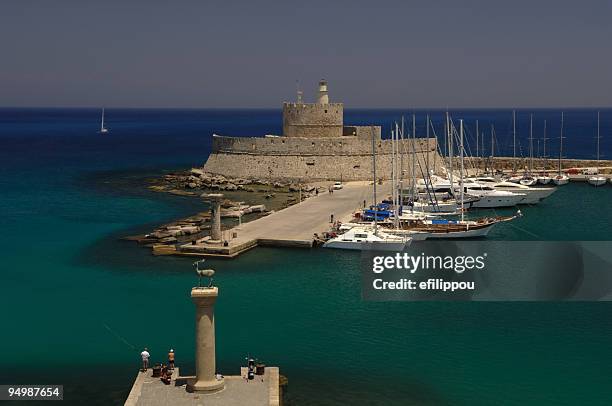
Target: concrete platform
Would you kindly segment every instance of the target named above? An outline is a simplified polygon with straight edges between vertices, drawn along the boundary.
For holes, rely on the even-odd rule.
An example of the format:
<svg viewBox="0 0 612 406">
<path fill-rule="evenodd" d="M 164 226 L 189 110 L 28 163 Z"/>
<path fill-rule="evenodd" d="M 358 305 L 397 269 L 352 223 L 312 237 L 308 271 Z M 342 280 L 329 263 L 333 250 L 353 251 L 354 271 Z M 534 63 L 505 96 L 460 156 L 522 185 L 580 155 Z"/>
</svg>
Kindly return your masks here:
<svg viewBox="0 0 612 406">
<path fill-rule="evenodd" d="M 259 219 L 244 224 L 240 227 L 224 231 L 224 235 L 230 237 L 235 231 L 238 238 L 228 239 L 228 247 L 221 244 L 209 244 L 201 240 L 195 244 L 186 244 L 179 246 L 177 250 L 168 254 L 196 256 L 212 256 L 233 257 L 259 245 L 293 247 L 312 247 L 314 233 L 320 234 L 330 228 L 330 215 L 334 214 L 334 220 L 346 221 L 350 219 L 354 211 L 363 207 L 363 200 L 368 204 L 372 204 L 373 198 L 371 181 L 347 182 L 343 189 L 335 191 L 331 194 L 325 192 L 294 205 Z M 377 198 L 380 200 L 391 192 L 390 183 L 386 182 L 377 186 Z"/>
<path fill-rule="evenodd" d="M 186 381 L 191 377 L 179 377 L 179 368 L 175 368 L 170 385 L 166 385 L 158 378 L 152 378 L 152 370 L 145 372 L 139 372 L 131 391 L 125 403 L 126 406 L 138 406 L 195 405 L 218 406 L 246 405 L 261 406 L 280 406 L 279 371 L 278 367 L 267 367 L 264 376 L 255 376 L 255 380 L 247 381 L 246 376 L 246 368 L 241 368 L 241 376 L 225 376 L 225 388 L 218 392 L 210 394 L 198 393 L 189 393 L 186 389 Z"/>
</svg>

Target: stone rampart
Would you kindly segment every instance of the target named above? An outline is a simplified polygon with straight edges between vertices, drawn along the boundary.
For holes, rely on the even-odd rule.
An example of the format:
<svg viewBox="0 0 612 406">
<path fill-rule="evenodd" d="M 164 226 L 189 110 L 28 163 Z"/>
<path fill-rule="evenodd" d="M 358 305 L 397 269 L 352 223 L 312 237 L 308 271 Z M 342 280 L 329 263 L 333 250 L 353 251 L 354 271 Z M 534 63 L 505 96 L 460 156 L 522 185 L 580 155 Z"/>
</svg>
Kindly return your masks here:
<svg viewBox="0 0 612 406">
<path fill-rule="evenodd" d="M 204 167 L 205 171 L 230 177 L 239 178 L 289 179 L 306 181 L 327 180 L 372 180 L 372 141 L 355 137 L 347 137 L 328 139 L 310 139 L 281 137 L 247 138 L 214 136 L 213 141 L 213 150 Z M 440 166 L 441 160 L 437 152 L 436 138 L 420 138 L 415 141 L 415 148 L 419 160 L 424 168 L 425 161 L 429 158 L 430 167 Z M 377 167 L 377 176 L 386 179 L 391 176 L 391 140 L 375 140 Z M 410 176 L 412 145 L 410 140 L 404 140 L 400 145 L 400 151 L 404 151 L 403 162 L 405 176 Z M 417 165 L 417 176 L 421 175 L 421 166 Z"/>
</svg>

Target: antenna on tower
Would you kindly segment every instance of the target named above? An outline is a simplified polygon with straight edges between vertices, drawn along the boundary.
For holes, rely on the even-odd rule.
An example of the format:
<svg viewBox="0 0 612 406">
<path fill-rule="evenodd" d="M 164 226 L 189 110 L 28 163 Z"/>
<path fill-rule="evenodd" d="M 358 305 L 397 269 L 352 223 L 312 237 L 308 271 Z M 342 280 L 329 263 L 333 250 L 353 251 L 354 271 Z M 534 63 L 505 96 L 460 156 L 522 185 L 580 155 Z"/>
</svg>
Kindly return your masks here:
<svg viewBox="0 0 612 406">
<path fill-rule="evenodd" d="M 297 102 L 298 104 L 302 104 L 303 102 L 303 93 L 301 89 L 300 90 L 300 85 L 299 80 L 296 80 L 296 86 L 297 98 Z"/>
</svg>

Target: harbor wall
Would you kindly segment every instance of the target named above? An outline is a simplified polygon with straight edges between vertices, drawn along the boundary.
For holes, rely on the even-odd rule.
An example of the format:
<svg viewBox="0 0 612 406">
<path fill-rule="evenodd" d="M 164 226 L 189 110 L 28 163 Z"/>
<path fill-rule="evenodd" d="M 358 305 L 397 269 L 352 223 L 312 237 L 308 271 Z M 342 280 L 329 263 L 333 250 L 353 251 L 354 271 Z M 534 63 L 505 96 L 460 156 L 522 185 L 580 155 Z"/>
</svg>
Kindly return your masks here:
<svg viewBox="0 0 612 406">
<path fill-rule="evenodd" d="M 213 141 L 213 150 L 203 169 L 207 172 L 234 178 L 313 181 L 322 180 L 372 180 L 372 140 L 355 136 L 314 139 L 310 138 L 275 137 L 254 138 L 226 137 L 214 136 Z M 422 138 L 415 141 L 415 150 L 422 165 L 417 165 L 417 176 L 421 176 L 421 170 L 427 159 L 432 169 L 439 169 L 442 161 L 437 152 L 436 138 Z M 380 140 L 380 127 L 378 127 L 378 136 L 375 140 L 377 177 L 384 179 L 391 178 L 392 152 L 391 140 Z M 399 149 L 404 152 L 403 163 L 405 177 L 411 176 L 412 163 L 410 157 L 412 150 L 412 140 L 399 141 Z M 371 135 L 371 127 L 367 130 Z"/>
</svg>

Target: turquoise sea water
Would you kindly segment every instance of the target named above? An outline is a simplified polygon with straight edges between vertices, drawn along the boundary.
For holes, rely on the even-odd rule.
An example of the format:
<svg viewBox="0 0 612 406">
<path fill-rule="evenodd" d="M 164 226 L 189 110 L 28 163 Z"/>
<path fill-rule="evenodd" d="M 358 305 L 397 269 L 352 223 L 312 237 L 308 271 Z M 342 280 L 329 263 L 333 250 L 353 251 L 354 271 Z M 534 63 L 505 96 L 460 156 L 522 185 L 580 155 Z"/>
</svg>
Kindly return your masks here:
<svg viewBox="0 0 612 406">
<path fill-rule="evenodd" d="M 140 348 L 148 345 L 154 361 L 161 361 L 171 346 L 177 353 L 177 363 L 188 372 L 193 368 L 193 307 L 188 294 L 195 281 L 189 258 L 151 257 L 150 252 L 118 237 L 149 229 L 152 225 L 201 210 L 205 205 L 193 199 L 147 192 L 145 179 L 169 169 L 187 167 L 205 159 L 211 131 L 227 128 L 229 133 L 265 133 L 262 129 L 278 125 L 278 111 L 116 111 L 107 111 L 111 132 L 106 139 L 96 134 L 96 111 L 1 111 L 0 115 L 0 212 L 0 264 L 3 366 L 0 383 L 64 383 L 68 404 L 120 404 L 125 399 L 136 373 Z M 221 290 L 217 308 L 217 362 L 221 373 L 236 374 L 248 353 L 271 365 L 278 365 L 289 379 L 287 405 L 438 405 L 609 404 L 612 394 L 608 372 L 612 351 L 609 341 L 612 331 L 612 306 L 607 303 L 368 303 L 360 298 L 359 254 L 335 251 L 258 248 L 232 261 L 208 260 L 218 273 L 215 279 Z M 597 190 L 582 184 L 569 184 L 538 206 L 523 208 L 524 218 L 493 230 L 491 239 L 527 239 L 608 240 L 612 222 L 612 185 Z"/>
</svg>

